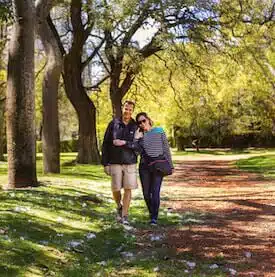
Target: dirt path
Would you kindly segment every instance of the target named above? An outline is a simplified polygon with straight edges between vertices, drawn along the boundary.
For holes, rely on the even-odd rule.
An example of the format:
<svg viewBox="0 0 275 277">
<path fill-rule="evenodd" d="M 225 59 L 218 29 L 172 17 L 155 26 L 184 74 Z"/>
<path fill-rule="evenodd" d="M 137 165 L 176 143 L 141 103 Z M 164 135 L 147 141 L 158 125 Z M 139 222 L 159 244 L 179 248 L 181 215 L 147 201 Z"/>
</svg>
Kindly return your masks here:
<svg viewBox="0 0 275 277">
<path fill-rule="evenodd" d="M 176 161 L 176 174 L 168 179 L 163 194 L 169 194 L 169 201 L 163 201 L 162 204 L 173 211 L 183 215 L 190 214 L 198 218 L 197 222 L 193 220 L 179 229 L 173 228 L 163 228 L 166 235 L 166 247 L 173 248 L 178 253 L 184 253 L 200 260 L 209 260 L 221 257 L 222 266 L 227 266 L 223 263 L 228 263 L 232 266 L 238 268 L 238 276 L 275 276 L 275 181 L 266 180 L 260 175 L 240 171 L 234 166 L 233 157 L 225 159 L 220 158 L 211 160 L 201 159 Z"/>
</svg>

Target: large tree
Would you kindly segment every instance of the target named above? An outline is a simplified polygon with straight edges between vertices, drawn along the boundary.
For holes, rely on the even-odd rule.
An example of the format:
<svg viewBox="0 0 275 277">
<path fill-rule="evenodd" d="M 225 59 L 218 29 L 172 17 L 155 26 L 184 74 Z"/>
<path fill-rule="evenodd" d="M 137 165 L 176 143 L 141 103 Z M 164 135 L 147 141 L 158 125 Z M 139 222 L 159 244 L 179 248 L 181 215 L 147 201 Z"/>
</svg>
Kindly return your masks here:
<svg viewBox="0 0 275 277">
<path fill-rule="evenodd" d="M 7 85 L 7 140 L 8 162 L 8 188 L 32 186 L 37 185 L 36 166 L 35 132 L 34 85 L 34 28 L 35 24 L 34 9 L 32 0 L 13 0 L 13 13 L 14 19 L 11 40 L 9 46 L 8 76 Z"/>
<path fill-rule="evenodd" d="M 194 43 L 204 48 L 220 48 L 228 42 L 232 44 L 236 41 L 231 32 L 238 29 L 244 28 L 245 24 L 250 25 L 253 23 L 262 24 L 274 20 L 274 5 L 271 0 L 266 0 L 261 3 L 258 1 L 223 1 L 209 0 L 201 1 L 193 0 L 189 1 L 183 0 L 148 0 L 144 1 L 132 0 L 127 2 L 123 1 L 119 1 L 105 0 L 103 5 L 105 14 L 102 19 L 106 38 L 105 51 L 107 62 L 105 67 L 110 75 L 110 98 L 112 102 L 114 116 L 120 115 L 121 100 L 130 89 L 136 77 L 140 72 L 142 65 L 146 59 L 173 44 L 175 45 L 174 52 L 181 52 L 180 59 L 188 60 L 188 53 L 184 51 L 184 47 L 177 48 L 177 45 L 186 45 L 190 43 Z M 143 33 L 144 37 L 139 35 Z"/>
<path fill-rule="evenodd" d="M 1 22 L 1 19 L 0 22 L 0 160 L 4 159 L 3 151 L 4 153 L 4 146 L 5 134 L 4 136 L 5 128 L 5 122 L 4 118 L 5 106 L 5 96 L 6 84 L 4 76 L 5 76 L 4 65 L 5 64 L 3 60 L 3 54 L 6 42 L 7 36 L 6 27 L 7 27 L 5 23 Z"/>
<path fill-rule="evenodd" d="M 46 55 L 46 66 L 44 70 L 44 73 L 42 89 L 42 139 L 43 161 L 44 173 L 60 173 L 60 141 L 59 130 L 58 107 L 58 91 L 60 78 L 62 70 L 62 56 L 56 39 L 51 29 L 50 10 L 51 10 L 53 1 L 37 0 L 36 3 L 36 10 L 37 22 L 36 26 L 37 32 L 43 44 Z"/>
<path fill-rule="evenodd" d="M 106 59 L 105 68 L 110 77 L 110 85 L 109 89 L 110 97 L 112 103 L 113 115 L 117 117 L 121 115 L 121 109 L 122 99 L 132 86 L 136 76 L 140 71 L 142 62 L 147 58 L 159 51 L 164 47 L 160 40 L 162 34 L 162 25 L 153 17 L 154 13 L 157 18 L 159 6 L 156 1 L 136 1 L 122 2 L 104 1 L 104 5 L 103 28 L 106 41 L 105 46 L 105 53 Z M 135 36 L 137 32 L 143 31 L 146 35 L 146 29 L 150 28 L 154 32 L 147 37 L 141 38 L 138 40 Z"/>
<path fill-rule="evenodd" d="M 5 120 L 4 116 L 5 112 L 5 104 L 6 96 L 5 98 L 6 86 L 6 64 L 4 55 L 7 39 L 7 28 L 9 20 L 11 16 L 11 5 L 10 1 L 6 0 L 2 0 L 1 2 L 0 11 L 0 160 L 4 160 L 4 154 L 5 140 L 6 138 L 4 132 L 5 134 Z"/>
<path fill-rule="evenodd" d="M 60 22 L 56 22 L 56 28 L 52 23 L 51 28 L 58 41 L 61 52 L 64 56 L 63 71 L 63 78 L 65 87 L 65 91 L 67 96 L 77 113 L 79 126 L 78 139 L 78 151 L 77 162 L 85 164 L 88 163 L 99 163 L 100 158 L 97 141 L 96 128 L 96 108 L 93 102 L 90 98 L 84 85 L 83 78 L 83 73 L 86 67 L 92 60 L 104 42 L 104 38 L 99 38 L 97 47 L 90 42 L 90 47 L 86 59 L 84 59 L 84 52 L 85 46 L 88 42 L 95 24 L 95 7 L 91 1 L 86 1 L 72 0 L 69 7 L 70 22 L 67 23 L 65 33 L 69 34 L 70 43 L 66 44 L 62 42 L 62 38 L 64 38 L 60 33 L 59 26 Z M 65 41 L 69 37 L 65 35 Z"/>
</svg>

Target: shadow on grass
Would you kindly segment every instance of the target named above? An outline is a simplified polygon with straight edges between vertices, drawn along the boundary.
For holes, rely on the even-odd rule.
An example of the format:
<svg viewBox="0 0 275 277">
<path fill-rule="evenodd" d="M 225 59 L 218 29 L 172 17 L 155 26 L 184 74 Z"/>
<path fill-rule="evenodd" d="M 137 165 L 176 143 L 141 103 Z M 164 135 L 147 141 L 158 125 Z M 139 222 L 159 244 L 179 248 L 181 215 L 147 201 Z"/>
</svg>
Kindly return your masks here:
<svg viewBox="0 0 275 277">
<path fill-rule="evenodd" d="M 90 192 L 86 195 L 80 188 L 61 188 L 48 186 L 29 190 L 4 191 L 0 192 L 1 229 L 3 233 L 0 237 L 1 252 L 0 257 L 0 276 L 25 276 L 32 271 L 43 276 L 58 276 L 83 277 L 94 276 L 99 273 L 103 276 L 139 276 L 150 276 L 156 266 L 161 265 L 161 276 L 177 276 L 185 268 L 182 264 L 174 265 L 169 261 L 163 261 L 164 253 L 158 248 L 158 244 L 153 244 L 145 258 L 136 244 L 136 237 L 130 232 L 125 231 L 123 227 L 115 222 L 113 212 L 108 201 L 98 202 L 97 196 Z M 195 224 L 195 220 L 204 220 L 204 215 L 197 213 L 187 213 L 183 216 L 168 216 L 166 211 L 161 208 L 160 223 L 160 228 L 175 228 L 179 225 Z M 143 200 L 137 200 L 141 204 L 131 209 L 131 219 L 135 217 L 136 221 L 132 225 L 139 230 L 149 230 L 150 233 L 156 231 L 146 223 L 146 210 Z M 134 254 L 133 258 L 125 258 L 122 253 L 130 252 Z M 87 234 L 91 232 L 97 236 L 91 239 L 87 239 Z M 159 254 L 153 259 L 152 257 L 154 250 Z M 72 242 L 78 243 L 72 247 Z M 134 270 L 134 275 L 128 274 Z M 65 219 L 58 222 L 58 218 Z M 82 203 L 86 204 L 84 209 Z"/>
<path fill-rule="evenodd" d="M 73 193 L 64 189 L 63 194 L 52 192 L 29 190 L 23 190 L 11 192 L 0 192 L 0 199 L 1 222 L 0 245 L 1 250 L 0 259 L 0 276 L 25 276 L 24 274 L 34 266 L 44 276 L 48 275 L 51 276 L 51 272 L 56 272 L 58 276 L 90 276 L 92 270 L 97 271 L 101 266 L 96 263 L 103 260 L 116 259 L 120 258 L 116 250 L 125 240 L 124 232 L 114 224 L 114 215 L 107 203 L 103 203 L 94 195 L 90 194 L 89 198 L 80 191 L 78 196 L 66 195 L 65 193 Z M 92 227 L 97 238 L 91 239 L 86 238 Z M 131 241 L 126 239 L 126 248 L 131 245 Z M 81 244 L 74 246 L 69 243 L 73 241 Z M 86 203 L 85 209 L 81 204 Z M 59 223 L 58 219 L 62 219 Z M 78 266 L 85 264 L 85 266 Z"/>
<path fill-rule="evenodd" d="M 11 214 L 3 216 L 2 227 L 7 227 L 8 229 L 4 239 L 0 239 L 1 254 L 0 255 L 0 276 L 24 276 L 33 265 L 45 276 L 50 276 L 54 275 L 61 276 L 90 276 L 91 272 L 96 271 L 101 268 L 97 263 L 105 260 L 115 260 L 120 258 L 116 250 L 120 246 L 125 242 L 124 232 L 113 227 L 107 228 L 96 233 L 96 238 L 89 240 L 86 236 L 89 231 L 70 227 L 60 224 L 55 225 L 51 222 L 27 215 L 15 215 Z M 56 230 L 57 228 L 61 229 L 62 238 Z M 129 240 L 127 247 L 130 246 Z M 73 243 L 78 244 L 74 246 Z"/>
</svg>

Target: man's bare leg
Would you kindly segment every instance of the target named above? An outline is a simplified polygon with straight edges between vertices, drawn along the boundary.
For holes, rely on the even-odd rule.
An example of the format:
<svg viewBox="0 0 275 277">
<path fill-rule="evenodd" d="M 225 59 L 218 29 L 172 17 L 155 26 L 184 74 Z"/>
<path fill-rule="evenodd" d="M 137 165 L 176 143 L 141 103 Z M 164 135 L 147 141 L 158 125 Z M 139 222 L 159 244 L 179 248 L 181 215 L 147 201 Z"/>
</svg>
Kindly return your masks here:
<svg viewBox="0 0 275 277">
<path fill-rule="evenodd" d="M 120 208 L 121 206 L 121 191 L 113 191 L 113 198 L 115 201 L 117 205 L 117 208 Z"/>
<path fill-rule="evenodd" d="M 124 189 L 123 202 L 122 217 L 127 216 L 128 216 L 128 212 L 131 200 L 131 189 Z"/>
</svg>

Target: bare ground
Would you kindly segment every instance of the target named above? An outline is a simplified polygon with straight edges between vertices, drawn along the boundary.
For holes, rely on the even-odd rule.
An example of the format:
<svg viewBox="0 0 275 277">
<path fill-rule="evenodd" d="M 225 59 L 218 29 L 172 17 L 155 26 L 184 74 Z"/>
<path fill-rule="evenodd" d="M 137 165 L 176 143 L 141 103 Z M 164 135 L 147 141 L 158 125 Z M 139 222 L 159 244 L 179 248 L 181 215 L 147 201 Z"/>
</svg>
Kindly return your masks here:
<svg viewBox="0 0 275 277">
<path fill-rule="evenodd" d="M 164 243 L 168 249 L 173 249 L 176 254 L 182 253 L 193 257 L 198 260 L 210 261 L 221 256 L 223 261 L 238 269 L 238 276 L 275 276 L 275 182 L 264 178 L 258 174 L 243 172 L 237 169 L 233 162 L 236 157 L 232 157 L 228 159 L 219 158 L 210 160 L 204 159 L 189 159 L 176 162 L 176 173 L 168 179 L 161 195 L 169 195 L 169 201 L 162 201 L 161 205 L 183 215 L 188 213 L 204 215 L 203 220 L 198 222 L 191 222 L 179 228 L 171 227 L 161 227 L 166 239 Z M 140 237 L 151 231 L 148 229 L 141 232 Z"/>
</svg>

